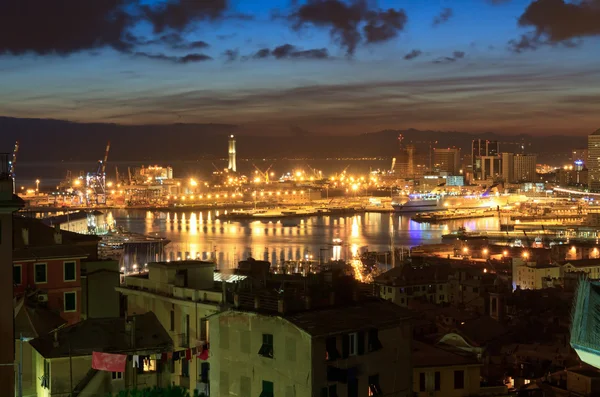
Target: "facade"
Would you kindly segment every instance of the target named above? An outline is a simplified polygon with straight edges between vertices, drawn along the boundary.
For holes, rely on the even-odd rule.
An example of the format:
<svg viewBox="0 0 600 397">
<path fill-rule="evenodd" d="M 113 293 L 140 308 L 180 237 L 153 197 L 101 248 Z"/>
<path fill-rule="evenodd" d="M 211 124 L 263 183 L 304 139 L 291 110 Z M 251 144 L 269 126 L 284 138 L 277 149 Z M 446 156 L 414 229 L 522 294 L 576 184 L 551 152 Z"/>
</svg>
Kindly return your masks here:
<svg viewBox="0 0 600 397">
<path fill-rule="evenodd" d="M 588 259 L 570 260 L 563 262 L 562 269 L 563 275 L 567 273 L 576 272 L 582 272 L 587 274 L 588 278 L 593 279 L 600 279 L 600 259 Z"/>
<path fill-rule="evenodd" d="M 515 160 L 515 153 L 502 153 L 501 157 L 502 171 L 502 177 L 504 181 L 509 183 L 513 183 L 515 178 L 515 172 L 514 168 Z"/>
<path fill-rule="evenodd" d="M 57 227 L 61 230 L 82 234 L 90 234 L 98 232 L 105 232 L 109 230 L 109 226 L 107 222 L 107 218 L 105 213 L 98 211 L 93 211 L 89 212 L 83 211 L 78 211 L 78 212 L 46 218 L 42 220 L 43 223 L 52 227 Z"/>
<path fill-rule="evenodd" d="M 196 347 L 209 341 L 208 317 L 218 312 L 223 301 L 223 292 L 214 288 L 214 263 L 198 261 L 179 261 L 171 262 L 150 263 L 146 274 L 129 276 L 125 277 L 124 284 L 115 289 L 125 296 L 128 316 L 151 312 L 155 314 L 161 325 L 165 328 L 172 339 L 175 350 Z M 168 384 L 175 384 L 191 390 L 208 391 L 211 387 L 207 378 L 212 365 L 212 359 L 205 361 L 195 358 L 188 362 L 184 360 L 176 362 Z"/>
<path fill-rule="evenodd" d="M 513 258 L 513 285 L 515 288 L 526 289 L 542 289 L 547 287 L 549 281 L 561 279 L 561 267 L 556 265 L 540 265 L 533 262 L 525 262 L 517 258 Z"/>
<path fill-rule="evenodd" d="M 428 265 L 420 266 L 413 266 L 405 264 L 394 268 L 378 276 L 374 281 L 380 297 L 403 307 L 408 307 L 411 300 L 424 298 L 431 303 L 440 304 L 449 302 L 449 295 L 450 291 L 448 278 L 449 268 L 442 266 L 432 266 Z"/>
<path fill-rule="evenodd" d="M 287 314 L 283 301 L 275 306 L 277 311 L 262 311 L 260 304 L 253 310 L 242 310 L 234 308 L 210 317 L 211 340 L 211 353 L 216 359 L 211 371 L 211 395 L 225 396 L 291 396 L 302 397 L 325 396 L 412 396 L 412 382 L 410 357 L 411 331 L 408 311 L 388 302 L 376 300 L 360 301 L 333 307 L 311 309 Z"/>
<path fill-rule="evenodd" d="M 28 342 L 34 350 L 33 360 L 35 375 L 38 380 L 36 390 L 38 397 L 100 396 L 118 392 L 128 388 L 164 387 L 170 384 L 170 374 L 167 367 L 157 360 L 154 355 L 172 351 L 172 341 L 153 313 L 149 313 L 127 318 L 89 319 L 36 338 Z M 100 371 L 92 368 L 92 355 L 93 351 L 108 353 L 146 356 L 151 357 L 136 369 L 129 360 L 123 373 Z"/>
<path fill-rule="evenodd" d="M 13 287 L 11 274 L 12 270 L 11 266 L 13 253 L 13 213 L 24 205 L 23 201 L 13 194 L 13 179 L 10 174 L 8 154 L 1 154 L 0 160 L 0 276 L 0 365 L 0 396 L 14 396 L 14 367 L 6 364 L 15 363 L 13 294 Z"/>
<path fill-rule="evenodd" d="M 120 295 L 116 288 L 120 286 L 120 277 L 119 262 L 112 260 L 93 261 L 83 260 L 80 265 L 81 267 L 81 319 L 119 317 L 121 314 Z"/>
<path fill-rule="evenodd" d="M 472 169 L 474 180 L 482 180 L 486 179 L 495 173 L 499 173 L 500 171 L 499 145 L 497 141 L 492 141 L 480 139 L 475 139 L 472 143 L 471 153 Z M 491 160 L 496 158 L 496 162 Z M 487 165 L 486 162 L 486 157 L 487 159 Z M 494 165 L 496 166 L 494 170 Z"/>
<path fill-rule="evenodd" d="M 478 179 L 483 180 L 489 179 L 493 180 L 501 176 L 502 170 L 502 165 L 501 158 L 497 155 L 492 156 L 481 156 L 478 160 L 480 164 L 480 171 Z"/>
<path fill-rule="evenodd" d="M 447 173 L 450 175 L 459 175 L 461 170 L 460 155 L 460 148 L 449 148 L 445 149 L 435 148 L 434 151 L 434 168 L 442 172 Z"/>
<path fill-rule="evenodd" d="M 413 391 L 417 397 L 433 397 L 437 396 L 457 397 L 481 395 L 480 378 L 482 365 L 477 360 L 475 355 L 460 353 L 456 350 L 437 346 L 431 346 L 421 342 L 413 341 Z"/>
<path fill-rule="evenodd" d="M 536 175 L 537 155 L 533 154 L 514 154 L 514 182 L 534 182 L 536 179 Z"/>
<path fill-rule="evenodd" d="M 588 136 L 588 157 L 587 161 L 588 175 L 588 188 L 592 191 L 600 191 L 600 129 Z"/>
</svg>

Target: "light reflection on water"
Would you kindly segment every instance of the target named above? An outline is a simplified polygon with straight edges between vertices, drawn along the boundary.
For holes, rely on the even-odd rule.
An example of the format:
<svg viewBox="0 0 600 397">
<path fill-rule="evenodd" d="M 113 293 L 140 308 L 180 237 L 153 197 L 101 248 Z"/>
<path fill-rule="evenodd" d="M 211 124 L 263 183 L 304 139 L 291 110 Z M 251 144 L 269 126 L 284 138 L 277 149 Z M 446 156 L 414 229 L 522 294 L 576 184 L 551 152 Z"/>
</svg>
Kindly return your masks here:
<svg viewBox="0 0 600 397">
<path fill-rule="evenodd" d="M 349 216 L 318 216 L 301 219 L 287 219 L 280 221 L 222 221 L 215 218 L 215 211 L 159 212 L 136 210 L 116 210 L 112 212 L 117 224 L 133 232 L 166 237 L 172 242 L 165 247 L 167 258 L 174 260 L 188 257 L 206 260 L 216 257 L 219 265 L 225 267 L 235 267 L 237 262 L 250 256 L 275 263 L 287 260 L 300 260 L 311 254 L 315 260 L 346 259 L 367 247 L 373 251 L 385 251 L 390 249 L 390 231 L 394 230 L 396 247 L 440 242 L 441 235 L 462 226 L 470 230 L 499 230 L 498 218 L 452 221 L 445 225 L 432 225 L 413 222 L 408 216 L 372 213 Z M 342 239 L 343 246 L 334 246 L 330 243 L 336 238 Z"/>
</svg>

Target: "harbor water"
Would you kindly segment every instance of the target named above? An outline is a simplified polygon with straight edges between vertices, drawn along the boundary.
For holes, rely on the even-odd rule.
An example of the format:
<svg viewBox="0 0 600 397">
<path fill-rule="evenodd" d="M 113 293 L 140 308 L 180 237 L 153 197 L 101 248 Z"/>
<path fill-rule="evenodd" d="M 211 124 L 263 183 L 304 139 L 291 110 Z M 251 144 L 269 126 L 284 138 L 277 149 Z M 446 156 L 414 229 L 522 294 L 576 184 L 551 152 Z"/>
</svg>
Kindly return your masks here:
<svg viewBox="0 0 600 397">
<path fill-rule="evenodd" d="M 389 251 L 393 235 L 395 248 L 432 243 L 440 243 L 442 235 L 463 226 L 470 230 L 482 231 L 499 229 L 498 218 L 487 218 L 450 221 L 446 223 L 433 225 L 411 221 L 409 214 L 367 213 L 344 216 L 314 216 L 303 218 L 294 218 L 277 221 L 227 221 L 216 219 L 220 211 L 158 212 L 138 210 L 113 210 L 112 215 L 118 225 L 130 231 L 147 235 L 166 237 L 170 242 L 165 248 L 166 258 L 172 260 L 194 258 L 205 260 L 215 259 L 220 268 L 234 268 L 238 261 L 251 257 L 262 260 L 267 260 L 275 264 L 290 260 L 302 260 L 327 261 L 331 259 L 348 259 L 360 251 Z M 334 246 L 334 239 L 342 240 Z"/>
</svg>

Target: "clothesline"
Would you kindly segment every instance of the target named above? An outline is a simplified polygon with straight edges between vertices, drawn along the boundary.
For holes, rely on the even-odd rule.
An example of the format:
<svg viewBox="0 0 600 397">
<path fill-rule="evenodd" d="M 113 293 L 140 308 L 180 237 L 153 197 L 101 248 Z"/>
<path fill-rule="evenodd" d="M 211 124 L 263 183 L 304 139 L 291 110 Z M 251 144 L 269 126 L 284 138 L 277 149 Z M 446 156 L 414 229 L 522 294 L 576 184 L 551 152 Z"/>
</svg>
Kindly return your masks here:
<svg viewBox="0 0 600 397">
<path fill-rule="evenodd" d="M 128 358 L 131 358 L 133 368 L 138 368 L 143 367 L 144 360 L 154 360 L 166 363 L 170 361 L 173 362 L 183 360 L 191 361 L 195 356 L 204 361 L 209 358 L 209 343 L 202 343 L 200 346 L 171 352 L 159 353 L 151 355 L 132 355 L 97 352 L 92 352 L 92 368 L 100 371 L 119 372 L 125 372 Z"/>
</svg>

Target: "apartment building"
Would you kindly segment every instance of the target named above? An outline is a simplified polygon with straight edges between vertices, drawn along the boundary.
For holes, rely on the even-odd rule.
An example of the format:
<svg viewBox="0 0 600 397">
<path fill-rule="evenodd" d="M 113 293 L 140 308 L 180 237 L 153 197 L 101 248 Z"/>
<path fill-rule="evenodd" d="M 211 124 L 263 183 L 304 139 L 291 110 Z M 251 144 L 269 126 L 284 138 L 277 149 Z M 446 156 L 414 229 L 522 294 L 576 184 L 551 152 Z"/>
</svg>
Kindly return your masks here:
<svg viewBox="0 0 600 397">
<path fill-rule="evenodd" d="M 410 301 L 416 298 L 424 298 L 430 302 L 436 304 L 449 302 L 449 267 L 441 265 L 415 264 L 404 264 L 386 272 L 375 278 L 374 282 L 379 291 L 379 296 L 400 306 L 408 307 Z"/>
<path fill-rule="evenodd" d="M 236 297 L 235 307 L 210 317 L 211 341 L 211 354 L 216 358 L 211 368 L 211 395 L 225 396 L 289 396 L 302 397 L 325 396 L 412 396 L 411 355 L 411 327 L 409 322 L 410 312 L 389 302 L 374 298 L 311 308 L 311 299 L 306 299 L 304 311 L 288 311 L 286 298 L 274 296 L 272 300 L 257 296 L 252 307 L 244 306 L 240 297 Z"/>
<path fill-rule="evenodd" d="M 174 350 L 179 350 L 197 347 L 209 342 L 208 317 L 218 312 L 223 302 L 223 291 L 215 287 L 214 263 L 199 261 L 179 261 L 175 262 L 148 263 L 148 272 L 125 277 L 124 283 L 115 289 L 126 297 L 127 315 L 138 315 L 152 311 L 173 340 Z M 195 357 L 190 361 L 182 360 L 174 363 L 169 384 L 173 384 L 206 393 L 210 390 L 209 374 L 214 356 L 211 352 L 209 360 L 205 360 Z"/>
</svg>

